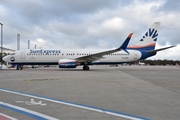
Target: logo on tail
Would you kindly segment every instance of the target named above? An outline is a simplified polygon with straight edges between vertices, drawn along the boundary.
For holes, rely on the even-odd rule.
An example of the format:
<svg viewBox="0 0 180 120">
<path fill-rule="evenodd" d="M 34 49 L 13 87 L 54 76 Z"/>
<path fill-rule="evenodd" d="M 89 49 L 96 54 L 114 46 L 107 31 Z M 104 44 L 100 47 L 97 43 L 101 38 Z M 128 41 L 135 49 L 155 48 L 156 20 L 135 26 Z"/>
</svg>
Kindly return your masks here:
<svg viewBox="0 0 180 120">
<path fill-rule="evenodd" d="M 150 28 L 145 34 L 140 41 L 145 41 L 143 40 L 147 37 L 151 37 L 156 43 L 158 34 L 157 30 L 153 29 Z"/>
</svg>

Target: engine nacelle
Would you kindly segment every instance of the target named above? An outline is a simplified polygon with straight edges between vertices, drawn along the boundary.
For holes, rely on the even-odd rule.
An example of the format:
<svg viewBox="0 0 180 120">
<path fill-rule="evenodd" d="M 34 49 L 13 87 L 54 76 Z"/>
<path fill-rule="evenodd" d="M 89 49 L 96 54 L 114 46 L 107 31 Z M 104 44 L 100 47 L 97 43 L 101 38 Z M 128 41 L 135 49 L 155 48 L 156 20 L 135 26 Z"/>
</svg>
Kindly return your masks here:
<svg viewBox="0 0 180 120">
<path fill-rule="evenodd" d="M 59 64 L 59 68 L 76 68 L 77 64 L 76 66 L 76 60 L 66 59 L 60 59 L 58 63 Z"/>
</svg>

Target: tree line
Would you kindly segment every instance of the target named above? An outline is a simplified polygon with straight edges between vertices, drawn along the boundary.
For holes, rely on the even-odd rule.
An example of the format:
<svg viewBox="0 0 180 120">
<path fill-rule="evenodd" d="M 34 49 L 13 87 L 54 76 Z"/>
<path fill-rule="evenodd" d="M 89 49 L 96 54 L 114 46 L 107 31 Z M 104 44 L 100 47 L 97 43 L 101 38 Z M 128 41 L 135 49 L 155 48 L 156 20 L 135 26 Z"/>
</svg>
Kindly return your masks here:
<svg viewBox="0 0 180 120">
<path fill-rule="evenodd" d="M 180 60 L 169 60 L 166 59 L 162 60 L 141 60 L 141 62 L 145 63 L 146 65 L 150 64 L 148 65 L 178 65 L 176 64 L 180 65 Z"/>
</svg>

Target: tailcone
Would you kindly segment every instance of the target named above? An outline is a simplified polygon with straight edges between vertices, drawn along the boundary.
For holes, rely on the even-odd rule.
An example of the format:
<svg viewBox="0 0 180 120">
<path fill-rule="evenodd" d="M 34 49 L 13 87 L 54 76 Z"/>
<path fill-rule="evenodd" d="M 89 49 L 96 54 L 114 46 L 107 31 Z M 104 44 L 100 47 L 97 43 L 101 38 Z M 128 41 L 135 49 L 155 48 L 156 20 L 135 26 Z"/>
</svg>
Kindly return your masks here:
<svg viewBox="0 0 180 120">
<path fill-rule="evenodd" d="M 140 60 L 144 60 L 157 54 L 157 52 L 152 53 L 148 53 L 145 51 L 139 51 L 141 52 L 141 56 Z"/>
</svg>

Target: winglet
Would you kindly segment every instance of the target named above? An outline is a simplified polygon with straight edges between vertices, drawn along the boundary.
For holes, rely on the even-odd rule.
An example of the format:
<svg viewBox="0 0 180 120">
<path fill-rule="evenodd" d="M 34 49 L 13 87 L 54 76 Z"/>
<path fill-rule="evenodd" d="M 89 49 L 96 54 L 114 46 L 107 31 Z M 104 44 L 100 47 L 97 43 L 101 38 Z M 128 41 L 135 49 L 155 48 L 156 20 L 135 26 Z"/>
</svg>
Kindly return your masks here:
<svg viewBox="0 0 180 120">
<path fill-rule="evenodd" d="M 123 50 L 129 54 L 129 53 L 126 49 L 131 38 L 133 34 L 134 33 L 130 33 L 122 45 L 118 48 L 116 49 L 119 50 Z"/>
</svg>

